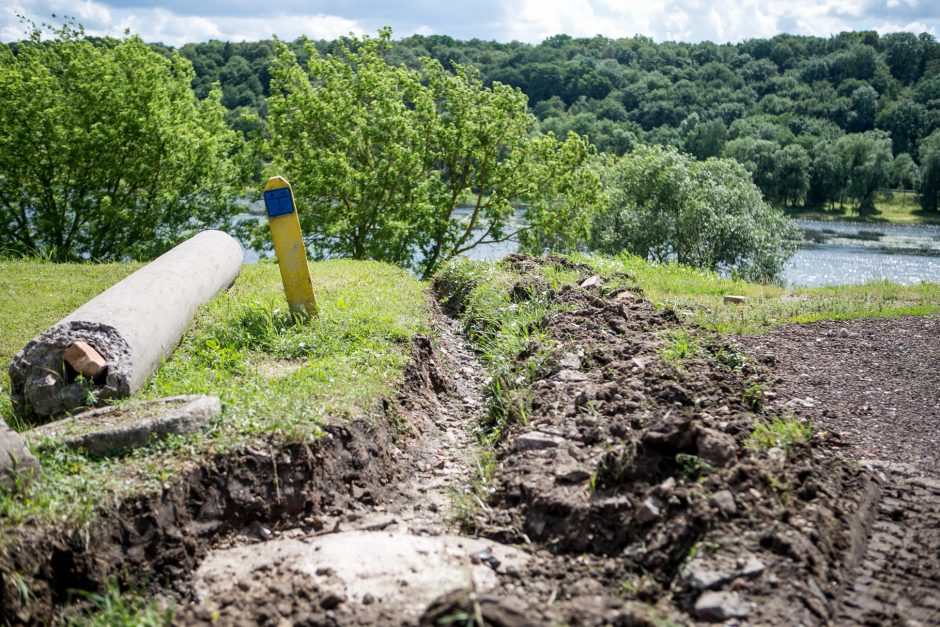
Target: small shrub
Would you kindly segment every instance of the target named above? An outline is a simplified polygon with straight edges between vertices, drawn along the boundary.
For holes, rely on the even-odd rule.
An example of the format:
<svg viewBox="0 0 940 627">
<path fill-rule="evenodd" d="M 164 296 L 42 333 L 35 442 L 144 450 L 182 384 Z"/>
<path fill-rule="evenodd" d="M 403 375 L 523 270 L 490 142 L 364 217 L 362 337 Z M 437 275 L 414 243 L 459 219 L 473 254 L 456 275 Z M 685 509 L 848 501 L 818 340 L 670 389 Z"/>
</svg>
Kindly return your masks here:
<svg viewBox="0 0 940 627">
<path fill-rule="evenodd" d="M 807 443 L 812 435 L 812 428 L 810 423 L 804 423 L 792 416 L 776 417 L 770 422 L 759 421 L 756 427 L 747 440 L 745 445 L 748 449 L 760 451 L 776 447 L 785 451 L 788 456 L 792 456 L 796 446 Z"/>
</svg>

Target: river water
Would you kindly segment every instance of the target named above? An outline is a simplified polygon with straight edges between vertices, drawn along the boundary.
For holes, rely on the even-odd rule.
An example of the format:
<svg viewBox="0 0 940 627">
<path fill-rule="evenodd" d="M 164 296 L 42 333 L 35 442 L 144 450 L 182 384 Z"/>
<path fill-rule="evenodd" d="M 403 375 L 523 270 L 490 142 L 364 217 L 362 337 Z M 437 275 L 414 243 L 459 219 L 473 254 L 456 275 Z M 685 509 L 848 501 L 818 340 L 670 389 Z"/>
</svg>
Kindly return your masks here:
<svg viewBox="0 0 940 627">
<path fill-rule="evenodd" d="M 851 284 L 884 279 L 903 284 L 914 284 L 924 281 L 940 282 L 940 226 L 797 220 L 797 224 L 806 236 L 806 243 L 789 262 L 784 273 L 788 285 L 811 286 Z"/>
<path fill-rule="evenodd" d="M 914 284 L 924 281 L 940 282 L 940 226 L 801 220 L 796 220 L 796 224 L 805 234 L 806 242 L 785 267 L 784 276 L 787 286 L 815 286 L 853 284 L 885 279 L 902 284 Z M 465 254 L 470 259 L 493 260 L 515 251 L 519 245 L 515 242 L 510 241 L 480 246 Z M 257 261 L 259 254 L 248 249 L 245 260 L 250 263 Z M 461 209 L 455 212 L 459 217 Z"/>
</svg>

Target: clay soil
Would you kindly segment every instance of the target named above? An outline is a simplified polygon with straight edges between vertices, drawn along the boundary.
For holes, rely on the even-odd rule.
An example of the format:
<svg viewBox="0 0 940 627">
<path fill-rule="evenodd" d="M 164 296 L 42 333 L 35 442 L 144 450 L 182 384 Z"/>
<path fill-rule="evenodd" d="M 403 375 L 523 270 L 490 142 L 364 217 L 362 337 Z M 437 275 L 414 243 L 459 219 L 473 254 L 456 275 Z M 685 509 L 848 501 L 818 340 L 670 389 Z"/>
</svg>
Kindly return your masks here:
<svg viewBox="0 0 940 627">
<path fill-rule="evenodd" d="M 177 624 L 346 625 L 387 624 L 458 625 L 875 624 L 922 625 L 940 624 L 940 480 L 936 468 L 940 423 L 938 321 L 930 318 L 791 326 L 765 336 L 730 341 L 683 325 L 670 311 L 655 309 L 623 275 L 616 291 L 601 285 L 552 289 L 540 277 L 547 262 L 591 277 L 592 269 L 559 259 L 509 258 L 521 278 L 514 300 L 543 294 L 561 307 L 541 323 L 550 345 L 530 345 L 516 357 L 520 363 L 543 350 L 550 353 L 523 399 L 524 415 L 514 414 L 487 457 L 475 431 L 484 418 L 486 373 L 461 338 L 460 322 L 439 314 L 433 338 L 417 338 L 400 397 L 386 401 L 382 416 L 332 428 L 319 446 L 256 450 L 194 470 L 157 496 L 129 502 L 84 540 L 36 530 L 0 567 L 5 572 L 25 573 L 37 594 L 32 605 L 22 603 L 4 580 L 3 618 L 10 623 L 39 623 L 63 618 L 68 586 L 100 591 L 106 579 L 124 572 L 125 584 L 150 586 L 176 607 Z M 750 436 L 758 421 L 781 417 L 813 425 L 813 437 L 786 450 L 753 446 Z M 663 357 L 668 334 L 677 330 L 700 337 L 701 351 L 682 360 Z M 453 289 L 443 281 L 434 287 L 441 297 Z"/>
</svg>

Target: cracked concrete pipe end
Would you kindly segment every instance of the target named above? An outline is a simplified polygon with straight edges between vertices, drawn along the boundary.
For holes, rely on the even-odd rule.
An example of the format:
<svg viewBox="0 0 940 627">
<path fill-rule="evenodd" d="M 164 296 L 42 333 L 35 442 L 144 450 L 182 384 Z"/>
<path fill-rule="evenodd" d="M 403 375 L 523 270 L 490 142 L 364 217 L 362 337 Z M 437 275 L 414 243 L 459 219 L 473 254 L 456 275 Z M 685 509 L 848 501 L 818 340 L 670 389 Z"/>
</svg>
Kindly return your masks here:
<svg viewBox="0 0 940 627">
<path fill-rule="evenodd" d="M 237 241 L 222 231 L 203 231 L 182 243 L 95 297 L 26 345 L 14 358 L 9 368 L 13 408 L 19 414 L 48 418 L 132 394 L 143 386 L 162 361 L 172 353 L 199 307 L 232 285 L 239 274 L 244 255 Z M 87 344 L 85 356 L 98 354 L 107 366 L 98 368 L 95 376 L 80 375 L 79 369 L 88 366 L 73 353 L 68 360 L 65 353 L 72 344 Z"/>
</svg>

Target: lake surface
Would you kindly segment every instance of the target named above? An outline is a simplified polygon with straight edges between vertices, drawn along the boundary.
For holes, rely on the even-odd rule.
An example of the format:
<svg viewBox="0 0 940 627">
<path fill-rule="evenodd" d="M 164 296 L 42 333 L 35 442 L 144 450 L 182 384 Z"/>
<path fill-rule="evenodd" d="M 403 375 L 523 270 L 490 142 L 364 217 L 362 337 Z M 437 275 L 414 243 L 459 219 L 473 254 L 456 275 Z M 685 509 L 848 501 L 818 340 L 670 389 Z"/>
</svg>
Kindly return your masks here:
<svg viewBox="0 0 940 627">
<path fill-rule="evenodd" d="M 794 256 L 785 268 L 784 277 L 788 286 L 816 286 L 853 284 L 885 279 L 902 284 L 914 284 L 924 281 L 940 282 L 940 226 L 796 220 L 796 224 L 805 233 L 806 243 Z M 467 257 L 480 260 L 495 260 L 517 250 L 518 242 L 507 241 L 478 247 L 466 253 Z M 258 261 L 258 252 L 246 249 L 246 262 L 251 263 Z M 461 218 L 466 209 L 459 209 L 454 213 Z"/>
<path fill-rule="evenodd" d="M 940 226 L 797 220 L 797 225 L 805 234 L 807 242 L 790 261 L 784 273 L 788 285 L 815 286 L 863 283 L 867 281 L 887 279 L 902 284 L 914 284 L 924 281 L 940 281 Z"/>
</svg>

